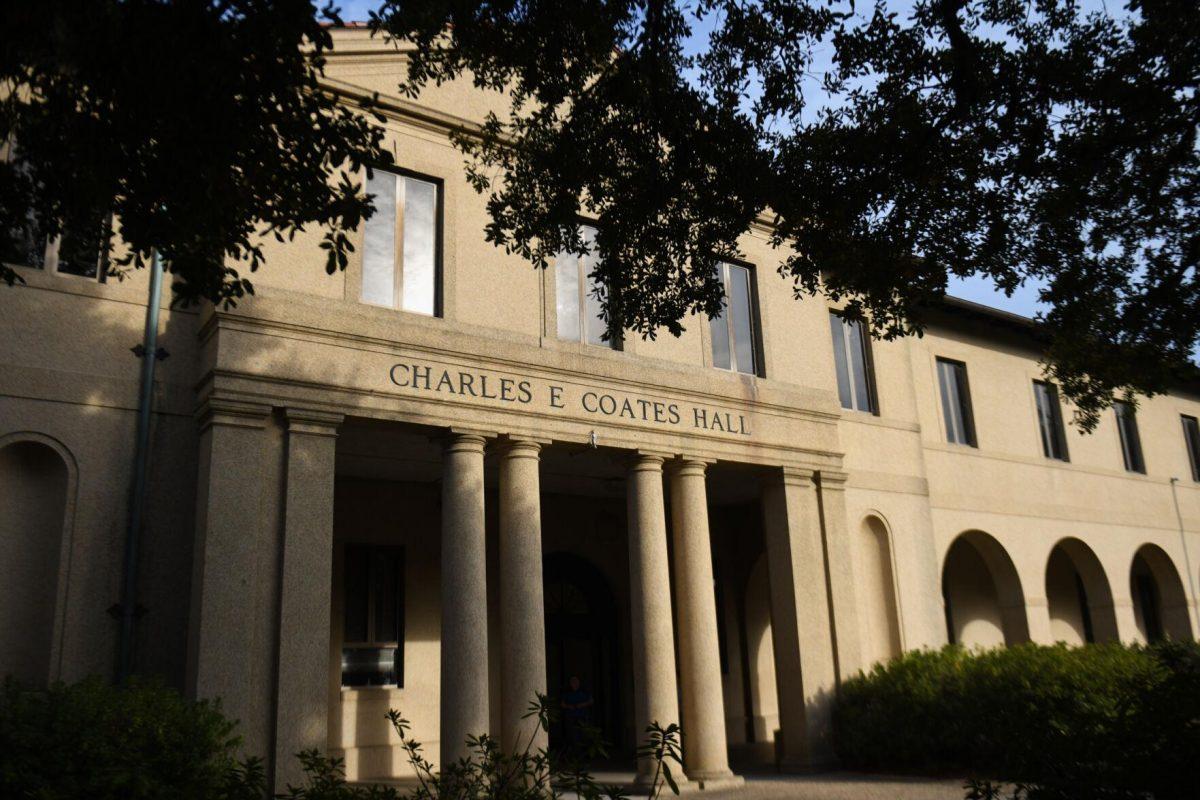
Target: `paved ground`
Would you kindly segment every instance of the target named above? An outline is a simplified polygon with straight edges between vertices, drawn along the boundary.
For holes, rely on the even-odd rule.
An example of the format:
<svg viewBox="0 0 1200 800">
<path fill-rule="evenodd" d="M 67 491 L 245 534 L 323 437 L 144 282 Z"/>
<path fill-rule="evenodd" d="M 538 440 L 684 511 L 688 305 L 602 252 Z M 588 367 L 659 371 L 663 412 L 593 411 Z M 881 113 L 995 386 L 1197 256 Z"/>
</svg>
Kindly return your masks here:
<svg viewBox="0 0 1200 800">
<path fill-rule="evenodd" d="M 798 800 L 963 800 L 964 794 L 961 781 L 936 779 L 868 775 L 847 773 L 827 773 L 809 776 L 747 776 L 745 786 L 739 790 L 715 791 L 694 795 L 702 800 L 781 800 L 794 798 Z"/>
<path fill-rule="evenodd" d="M 763 774 L 746 776 L 744 787 L 724 790 L 709 789 L 705 791 L 685 790 L 681 800 L 963 800 L 965 794 L 961 780 L 871 775 L 849 772 L 831 772 L 812 775 L 781 775 Z M 629 786 L 633 774 L 600 772 L 594 776 L 603 784 L 614 783 Z M 645 795 L 632 789 L 628 794 L 635 799 Z M 673 796 L 667 789 L 660 800 L 672 800 Z"/>
</svg>

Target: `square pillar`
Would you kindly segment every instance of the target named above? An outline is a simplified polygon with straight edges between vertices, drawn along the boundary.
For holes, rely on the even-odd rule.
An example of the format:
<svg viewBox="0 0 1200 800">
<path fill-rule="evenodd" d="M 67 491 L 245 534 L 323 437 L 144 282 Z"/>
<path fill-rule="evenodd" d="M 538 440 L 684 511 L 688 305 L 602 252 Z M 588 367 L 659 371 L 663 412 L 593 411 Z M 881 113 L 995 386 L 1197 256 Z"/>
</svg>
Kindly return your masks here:
<svg viewBox="0 0 1200 800">
<path fill-rule="evenodd" d="M 187 677 L 188 695 L 206 699 L 220 698 L 225 715 L 239 721 L 238 733 L 243 737 L 242 753 L 267 759 L 268 775 L 273 722 L 274 642 L 271 633 L 275 620 L 270 600 L 276 588 L 276 575 L 269 557 L 275 548 L 272 533 L 279 499 L 277 477 L 280 446 L 267 406 L 210 398 L 201 417 L 200 450 Z"/>
<path fill-rule="evenodd" d="M 854 568 L 853 545 L 847 519 L 845 493 L 846 473 L 823 470 L 818 475 L 824 534 L 824 543 L 829 583 L 829 593 L 832 603 L 833 635 L 837 660 L 837 673 L 840 681 L 856 675 L 863 667 L 863 653 Z"/>
<path fill-rule="evenodd" d="M 831 718 L 836 682 L 836 675 L 817 489 L 812 471 L 784 467 L 764 485 L 762 495 L 763 522 L 771 597 L 771 613 L 782 743 L 780 768 L 787 771 L 810 770 L 833 763 Z"/>
<path fill-rule="evenodd" d="M 317 411 L 289 408 L 285 412 L 287 427 L 281 587 L 279 608 L 277 694 L 275 734 L 275 787 L 278 792 L 289 783 L 298 785 L 303 776 L 297 752 L 314 748 L 324 751 L 328 747 L 329 671 L 332 574 L 333 522 L 336 435 L 343 416 Z"/>
</svg>

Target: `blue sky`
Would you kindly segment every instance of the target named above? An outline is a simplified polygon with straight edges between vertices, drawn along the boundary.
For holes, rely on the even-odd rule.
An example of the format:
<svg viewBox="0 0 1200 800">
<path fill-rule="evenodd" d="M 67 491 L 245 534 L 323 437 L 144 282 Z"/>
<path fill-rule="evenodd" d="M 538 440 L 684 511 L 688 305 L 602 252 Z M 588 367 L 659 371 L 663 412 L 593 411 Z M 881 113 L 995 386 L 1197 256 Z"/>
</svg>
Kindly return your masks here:
<svg viewBox="0 0 1200 800">
<path fill-rule="evenodd" d="M 964 279 L 951 278 L 948 291 L 951 295 L 1026 316 L 1032 316 L 1043 307 L 1038 298 L 1039 286 L 1031 283 L 1018 288 L 1011 297 L 1007 297 L 986 279 L 976 277 Z M 340 0 L 341 16 L 345 21 L 366 21 L 369 10 L 379 7 L 379 0 Z M 702 46 L 705 32 L 697 29 L 692 36 L 697 42 L 697 46 Z M 911 6 L 909 0 L 898 0 L 893 3 L 899 11 Z M 1084 7 L 1095 7 L 1103 5 L 1102 0 L 1084 0 Z"/>
</svg>

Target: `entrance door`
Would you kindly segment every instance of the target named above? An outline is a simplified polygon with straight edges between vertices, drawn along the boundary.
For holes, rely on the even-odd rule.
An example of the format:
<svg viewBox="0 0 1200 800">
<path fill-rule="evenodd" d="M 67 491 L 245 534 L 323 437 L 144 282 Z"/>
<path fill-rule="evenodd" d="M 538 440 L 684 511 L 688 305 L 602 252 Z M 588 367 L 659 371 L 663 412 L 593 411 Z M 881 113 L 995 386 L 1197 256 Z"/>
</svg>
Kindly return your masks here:
<svg viewBox="0 0 1200 800">
<path fill-rule="evenodd" d="M 572 676 L 579 678 L 582 688 L 592 695 L 594 702 L 589 721 L 601 730 L 605 743 L 614 748 L 620 744 L 617 737 L 621 729 L 618 702 L 619 673 L 616 646 L 616 614 L 613 596 L 607 582 L 597 568 L 583 558 L 570 554 L 557 553 L 547 555 L 544 561 L 548 695 L 553 706 L 559 708 Z M 564 744 L 564 731 L 561 722 L 552 727 L 550 739 L 552 748 Z"/>
</svg>

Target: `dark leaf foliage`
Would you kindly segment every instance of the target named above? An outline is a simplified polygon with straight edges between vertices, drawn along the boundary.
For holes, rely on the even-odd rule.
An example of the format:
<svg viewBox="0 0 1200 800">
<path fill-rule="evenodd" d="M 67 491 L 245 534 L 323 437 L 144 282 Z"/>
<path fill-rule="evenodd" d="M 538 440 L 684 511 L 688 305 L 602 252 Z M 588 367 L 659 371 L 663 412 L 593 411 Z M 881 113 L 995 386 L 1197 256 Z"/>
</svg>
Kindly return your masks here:
<svg viewBox="0 0 1200 800">
<path fill-rule="evenodd" d="M 1147 647 L 1105 644 L 1080 647 L 1024 645 L 972 653 L 956 647 L 909 653 L 841 685 L 834 713 L 835 746 L 842 763 L 854 769 L 969 775 L 966 798 L 982 800 L 1182 800 L 1198 796 L 1194 759 L 1200 748 L 1200 647 L 1195 642 L 1165 642 Z"/>
<path fill-rule="evenodd" d="M 323 228 L 328 272 L 344 269 L 353 246 L 348 235 L 373 209 L 355 173 L 366 165 L 392 161 L 369 109 L 341 105 L 319 84 L 331 37 L 320 19 L 334 19 L 332 7 L 319 12 L 309 0 L 224 0 L 217 2 L 198 0 L 8 0 L 0 10 L 0 132 L 11 157 L 0 163 L 0 228 L 6 242 L 57 235 L 95 217 L 98 209 L 115 216 L 126 251 L 119 254 L 111 271 L 144 266 L 156 249 L 175 278 L 176 299 L 187 303 L 205 299 L 229 306 L 254 289 L 245 274 L 262 263 L 261 237 L 290 238 L 309 225 Z M 0 267 L 0 277 L 11 284 L 19 278 L 13 270 Z"/>
<path fill-rule="evenodd" d="M 1048 371 L 1077 407 L 1077 421 L 1090 428 L 1115 394 L 1155 394 L 1192 375 L 1200 305 L 1200 161 L 1196 138 L 1200 115 L 1200 6 L 1193 0 L 1131 0 L 1124 10 L 1068 0 L 918 0 L 900 16 L 887 5 L 837 0 L 581 0 L 577 2 L 386 0 L 372 19 L 374 29 L 415 43 L 404 92 L 468 75 L 481 87 L 512 92 L 511 112 L 459 137 L 473 186 L 489 198 L 489 240 L 542 266 L 556 250 L 583 251 L 576 226 L 581 214 L 598 222 L 599 292 L 611 336 L 627 329 L 652 338 L 661 328 L 677 334 L 688 312 L 715 313 L 723 303 L 713 264 L 738 253 L 738 239 L 760 214 L 773 222 L 784 275 L 794 280 L 798 297 L 825 293 L 884 339 L 920 332 L 953 276 L 981 275 L 1006 292 L 1037 279 L 1050 309 L 1038 320 Z M 684 47 L 693 28 L 710 31 L 700 52 Z"/>
</svg>

